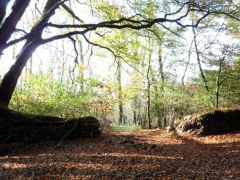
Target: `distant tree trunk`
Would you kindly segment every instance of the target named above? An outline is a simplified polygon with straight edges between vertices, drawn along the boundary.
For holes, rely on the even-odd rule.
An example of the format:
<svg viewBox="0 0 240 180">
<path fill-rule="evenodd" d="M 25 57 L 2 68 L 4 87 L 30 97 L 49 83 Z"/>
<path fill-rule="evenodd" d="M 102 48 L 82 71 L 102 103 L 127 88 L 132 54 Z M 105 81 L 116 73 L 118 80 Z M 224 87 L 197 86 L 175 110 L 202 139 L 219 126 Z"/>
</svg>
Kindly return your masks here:
<svg viewBox="0 0 240 180">
<path fill-rule="evenodd" d="M 125 123 L 123 119 L 123 109 L 122 94 L 122 88 L 121 73 L 121 62 L 118 62 L 117 69 L 117 86 L 118 90 L 117 88 L 118 94 L 118 100 L 119 116 L 119 121 L 118 121 L 121 125 L 121 123 L 123 124 Z"/>
<path fill-rule="evenodd" d="M 206 90 L 209 91 L 209 90 L 205 76 L 202 68 L 200 57 L 200 53 L 198 49 L 195 30 L 194 28 L 196 27 L 192 27 L 192 30 L 194 37 L 193 41 L 194 39 L 194 43 L 197 59 L 198 65 L 201 75 L 203 81 L 205 85 Z"/>
<path fill-rule="evenodd" d="M 163 91 L 162 86 L 163 88 L 163 85 L 159 86 L 161 87 L 159 90 L 158 85 L 160 82 L 156 80 L 154 80 L 155 84 L 154 82 L 155 96 L 155 110 L 157 114 L 157 118 L 158 126 L 160 127 L 162 126 L 161 119 L 162 115 L 160 107 L 160 103 L 161 101 L 159 91 Z M 163 67 L 162 67 L 163 65 L 161 60 L 162 58 L 162 45 L 160 41 L 159 43 L 158 49 L 159 63 L 158 61 L 159 65 L 159 73 L 161 77 L 161 80 L 163 80 L 162 76 L 163 77 L 164 77 L 163 72 Z"/>
<path fill-rule="evenodd" d="M 166 127 L 167 125 L 166 111 L 166 109 L 164 105 L 163 112 L 163 127 Z"/>
<path fill-rule="evenodd" d="M 137 116 L 136 109 L 133 113 L 133 124 L 137 124 Z"/>
<path fill-rule="evenodd" d="M 84 59 L 83 52 L 82 41 L 78 38 L 80 37 L 76 36 L 76 39 L 78 43 L 79 49 L 79 56 L 78 54 L 79 58 L 79 64 L 80 62 L 79 67 L 80 83 L 80 87 L 81 93 L 84 93 Z"/>
<path fill-rule="evenodd" d="M 151 123 L 150 108 L 150 99 L 151 101 L 150 96 L 150 87 L 151 85 L 148 81 L 147 94 L 147 110 L 148 124 L 150 130 L 151 128 Z"/>
<path fill-rule="evenodd" d="M 183 87 L 184 86 L 185 86 L 184 80 L 186 75 L 186 73 L 188 69 L 189 63 L 191 59 L 192 50 L 190 49 L 192 49 L 192 45 L 194 40 L 192 40 L 189 48 L 188 54 L 188 58 L 184 71 L 183 75 L 181 79 Z"/>
<path fill-rule="evenodd" d="M 160 85 L 160 89 L 162 93 L 162 98 L 164 98 L 164 93 L 165 89 L 164 88 L 165 80 L 165 76 L 163 70 L 162 52 L 162 48 L 160 48 L 159 51 L 159 70 L 161 81 Z M 166 113 L 165 101 L 163 101 L 162 114 L 161 112 L 162 116 L 163 127 L 166 127 L 167 126 Z"/>
<path fill-rule="evenodd" d="M 220 90 L 219 85 L 219 77 L 217 77 L 216 84 L 215 97 L 215 108 L 218 108 L 219 102 L 219 88 Z"/>
<path fill-rule="evenodd" d="M 62 49 L 62 54 L 60 58 L 61 60 L 61 67 L 59 68 L 60 70 L 59 75 L 60 73 L 60 82 L 63 83 L 65 79 L 63 78 L 67 75 L 65 74 L 64 74 L 66 69 L 68 68 L 66 60 L 67 58 L 66 53 L 66 49 L 65 44 L 63 39 L 62 41 L 61 47 Z M 70 71 L 69 69 L 69 74 L 68 74 L 71 80 L 71 76 Z"/>
<path fill-rule="evenodd" d="M 151 102 L 150 91 L 151 86 L 150 77 L 151 61 L 151 55 L 149 55 L 148 63 L 147 76 L 147 111 L 148 125 L 150 130 L 151 128 L 151 123 L 150 108 L 151 103 L 150 100 Z"/>
<path fill-rule="evenodd" d="M 30 61 L 29 74 L 30 75 L 34 74 L 33 73 L 33 56 L 31 56 Z"/>
<path fill-rule="evenodd" d="M 133 123 L 136 124 L 137 124 L 137 110 L 136 112 L 137 106 L 137 97 L 135 96 L 133 100 L 132 109 L 133 107 Z"/>
<path fill-rule="evenodd" d="M 220 59 L 219 62 L 219 67 L 217 76 L 216 81 L 215 97 L 215 108 L 218 108 L 219 104 L 219 97 L 220 87 L 224 81 L 224 80 L 220 82 L 220 77 L 223 65 L 224 59 L 225 61 L 225 57 L 224 57 Z"/>
<path fill-rule="evenodd" d="M 138 103 L 139 99 L 138 96 L 140 95 L 136 93 L 133 98 L 132 102 L 132 106 L 130 107 L 132 107 L 133 119 L 133 123 L 136 124 L 138 123 L 140 119 L 139 118 L 140 115 L 138 115 L 137 116 L 137 112 L 138 110 L 138 114 L 141 114 L 140 113 L 140 107 L 138 107 L 140 103 Z M 136 69 L 135 68 L 133 74 L 134 75 L 139 76 L 140 74 L 140 76 L 142 75 L 138 72 L 140 71 L 135 70 L 140 68 L 137 66 L 139 65 L 136 65 Z M 134 57 L 138 57 L 139 56 L 137 51 L 137 47 L 136 49 L 133 49 L 133 51 Z M 137 41 L 138 40 L 137 38 L 139 37 L 137 37 L 133 40 Z M 134 85 L 137 81 L 133 81 Z"/>
</svg>

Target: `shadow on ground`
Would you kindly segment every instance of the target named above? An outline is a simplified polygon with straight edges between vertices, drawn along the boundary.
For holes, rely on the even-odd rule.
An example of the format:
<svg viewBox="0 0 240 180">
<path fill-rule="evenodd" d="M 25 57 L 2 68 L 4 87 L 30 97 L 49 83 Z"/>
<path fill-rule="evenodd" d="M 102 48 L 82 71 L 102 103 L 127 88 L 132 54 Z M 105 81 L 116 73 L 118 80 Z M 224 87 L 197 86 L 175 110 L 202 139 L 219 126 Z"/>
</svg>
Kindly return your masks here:
<svg viewBox="0 0 240 180">
<path fill-rule="evenodd" d="M 240 179 L 240 132 L 229 134 L 230 139 L 233 135 L 236 140 L 228 139 L 222 143 L 211 143 L 207 144 L 200 141 L 201 139 L 208 138 L 213 142 L 215 137 L 202 137 L 198 139 L 194 137 L 184 137 L 178 136 L 174 133 L 168 134 L 161 130 L 154 131 L 144 131 L 122 132 L 104 132 L 100 138 L 94 139 L 78 139 L 64 142 L 58 149 L 52 151 L 54 147 L 58 142 L 52 142 L 44 141 L 40 143 L 27 145 L 14 143 L 2 145 L 12 150 L 7 155 L 0 157 L 0 177 L 3 179 L 62 179 L 161 179 L 165 178 L 174 179 Z M 123 142 L 128 138 L 133 142 Z M 111 142 L 106 141 L 110 138 L 115 140 Z"/>
</svg>

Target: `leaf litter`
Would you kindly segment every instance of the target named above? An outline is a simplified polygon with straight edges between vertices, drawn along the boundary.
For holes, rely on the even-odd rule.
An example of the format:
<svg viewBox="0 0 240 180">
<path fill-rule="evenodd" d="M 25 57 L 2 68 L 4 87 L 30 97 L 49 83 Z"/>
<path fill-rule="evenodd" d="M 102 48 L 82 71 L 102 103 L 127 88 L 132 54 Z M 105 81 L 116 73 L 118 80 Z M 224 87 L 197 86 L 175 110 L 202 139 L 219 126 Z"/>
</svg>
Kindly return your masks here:
<svg viewBox="0 0 240 180">
<path fill-rule="evenodd" d="M 17 143 L 4 144 L 3 146 L 7 146 L 12 151 L 6 156 L 0 156 L 0 179 L 34 179 L 38 180 L 51 179 L 79 179 L 83 180 L 100 179 L 104 180 L 113 179 L 141 180 L 160 179 L 166 180 L 207 179 L 240 179 L 240 131 L 223 135 L 201 136 L 179 136 L 172 132 L 167 134 L 165 130 L 159 129 L 153 130 L 115 131 L 110 131 L 104 130 L 100 138 L 94 139 L 79 139 L 64 141 L 62 145 L 57 149 L 53 151 L 53 147 L 59 142 L 46 141 L 36 144 L 28 144 L 28 145 Z"/>
</svg>

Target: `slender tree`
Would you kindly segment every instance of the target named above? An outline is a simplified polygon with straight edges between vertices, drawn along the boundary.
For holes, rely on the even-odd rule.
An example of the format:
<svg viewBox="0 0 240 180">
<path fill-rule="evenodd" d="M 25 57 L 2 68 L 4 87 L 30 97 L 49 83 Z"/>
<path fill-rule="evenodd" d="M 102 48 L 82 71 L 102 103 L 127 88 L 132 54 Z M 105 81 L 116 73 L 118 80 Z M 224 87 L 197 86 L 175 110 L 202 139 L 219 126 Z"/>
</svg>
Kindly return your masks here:
<svg viewBox="0 0 240 180">
<path fill-rule="evenodd" d="M 222 9 L 211 8 L 204 5 L 189 1 L 183 3 L 181 2 L 174 1 L 176 7 L 171 11 L 167 11 L 162 17 L 157 14 L 152 18 L 149 18 L 142 14 L 138 14 L 132 9 L 132 13 L 123 17 L 120 17 L 116 19 L 112 19 L 110 16 L 108 20 L 92 23 L 88 23 L 79 18 L 74 11 L 68 8 L 67 0 L 47 0 L 40 17 L 35 25 L 31 29 L 29 32 L 17 39 L 11 41 L 10 37 L 15 33 L 18 32 L 17 25 L 27 8 L 30 4 L 30 0 L 15 0 L 13 4 L 11 12 L 6 16 L 6 8 L 9 2 L 8 0 L 1 1 L 0 10 L 1 13 L 0 18 L 1 22 L 0 33 L 0 55 L 2 55 L 4 50 L 10 46 L 24 40 L 25 42 L 15 59 L 15 62 L 4 76 L 1 82 L 0 89 L 0 101 L 4 106 L 8 107 L 10 101 L 20 75 L 23 69 L 35 50 L 41 45 L 60 39 L 67 38 L 74 40 L 73 37 L 78 34 L 83 36 L 83 37 L 88 43 L 92 42 L 85 36 L 91 32 L 96 32 L 100 29 L 104 30 L 111 29 L 123 29 L 125 28 L 137 30 L 151 28 L 154 24 L 158 24 L 162 25 L 167 22 L 175 24 L 182 27 L 198 26 L 203 19 L 212 14 L 225 15 L 231 17 L 235 17 L 235 9 L 238 7 L 231 3 L 231 11 L 223 12 Z M 50 22 L 50 18 L 54 16 L 55 12 L 59 7 L 64 8 L 73 17 L 78 20 L 78 24 L 69 24 L 65 22 L 57 24 L 54 21 Z M 51 28 L 62 29 L 67 29 L 70 31 L 50 37 L 44 38 L 42 37 L 46 29 L 53 29 Z M 188 24 L 186 20 L 187 20 L 189 12 L 195 12 L 199 13 L 199 17 L 194 24 Z M 82 8 L 86 5 L 79 3 L 77 9 Z M 91 6 L 91 1 L 86 3 Z M 73 30 L 73 28 L 77 28 L 78 30 Z M 36 1 L 36 7 L 38 2 Z M 166 29 L 170 30 L 170 27 Z"/>
</svg>

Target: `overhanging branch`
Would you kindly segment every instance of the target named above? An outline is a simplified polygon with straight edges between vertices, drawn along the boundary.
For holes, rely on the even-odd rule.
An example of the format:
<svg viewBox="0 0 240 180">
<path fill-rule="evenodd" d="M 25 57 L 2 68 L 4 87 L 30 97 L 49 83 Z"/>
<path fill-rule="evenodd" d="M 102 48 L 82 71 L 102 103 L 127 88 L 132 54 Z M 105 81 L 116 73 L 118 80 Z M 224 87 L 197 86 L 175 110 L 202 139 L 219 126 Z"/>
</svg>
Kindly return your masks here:
<svg viewBox="0 0 240 180">
<path fill-rule="evenodd" d="M 49 38 L 42 40 L 41 43 L 47 43 L 56 40 L 72 36 L 78 34 L 84 34 L 91 31 L 95 30 L 99 28 L 118 29 L 122 29 L 127 28 L 137 30 L 151 28 L 154 24 L 158 23 L 162 25 L 166 30 L 166 27 L 162 24 L 168 22 L 175 23 L 181 27 L 197 27 L 200 22 L 209 15 L 215 12 L 205 11 L 193 3 L 187 2 L 182 5 L 178 10 L 172 13 L 167 14 L 162 18 L 157 18 L 150 20 L 149 19 L 135 20 L 133 19 L 137 16 L 144 17 L 139 14 L 137 14 L 129 18 L 121 18 L 117 20 L 110 21 L 106 21 L 94 24 L 80 24 L 76 25 L 70 24 L 61 25 L 59 24 L 47 23 L 45 20 L 49 18 L 49 17 L 57 7 L 67 0 L 64 0 L 59 2 L 48 11 L 30 33 L 18 39 L 8 42 L 4 47 L 4 49 L 10 46 L 28 38 L 31 36 L 33 36 L 43 30 L 44 28 L 49 27 L 62 29 L 65 28 L 78 28 L 83 30 L 81 31 L 74 31 L 67 33 L 63 35 L 59 35 Z M 190 11 L 196 11 L 204 13 L 202 17 L 198 19 L 198 21 L 194 24 L 182 24 L 180 21 L 188 16 Z M 183 14 L 179 17 L 171 19 L 168 17 L 174 16 L 179 13 L 179 14 Z M 186 10 L 186 13 L 181 11 Z"/>
</svg>

